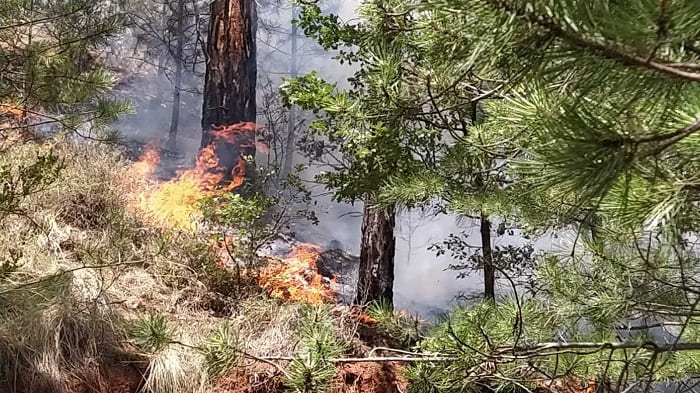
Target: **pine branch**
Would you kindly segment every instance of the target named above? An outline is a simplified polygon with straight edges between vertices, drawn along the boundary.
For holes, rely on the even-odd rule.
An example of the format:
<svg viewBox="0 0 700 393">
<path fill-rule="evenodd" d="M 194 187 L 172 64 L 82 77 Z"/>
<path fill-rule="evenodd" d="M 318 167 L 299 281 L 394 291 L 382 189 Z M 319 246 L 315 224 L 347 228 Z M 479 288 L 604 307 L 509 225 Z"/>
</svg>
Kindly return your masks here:
<svg viewBox="0 0 700 393">
<path fill-rule="evenodd" d="M 88 9 L 88 5 L 83 7 L 77 8 L 66 13 L 58 15 L 49 16 L 41 18 L 24 21 L 9 25 L 0 26 L 0 31 L 18 28 L 26 26 L 34 25 L 51 22 L 59 19 L 68 17 Z"/>
<path fill-rule="evenodd" d="M 700 351 L 700 342 L 695 343 L 659 344 L 650 341 L 645 342 L 572 342 L 568 343 L 562 342 L 558 342 L 542 343 L 533 345 L 516 347 L 503 347 L 500 352 L 510 352 L 523 353 L 524 355 L 543 356 L 548 356 L 557 354 L 561 350 L 583 350 L 587 349 L 608 350 L 616 350 L 646 348 L 655 353 L 673 352 L 680 351 Z M 550 352 L 542 353 L 542 351 L 555 350 L 555 352 Z"/>
<path fill-rule="evenodd" d="M 652 150 L 652 155 L 659 154 L 669 147 L 692 135 L 700 130 L 700 116 L 695 121 L 695 122 L 684 128 L 680 129 L 675 132 L 669 134 L 659 135 L 654 138 L 653 136 L 645 139 L 643 138 L 640 142 L 645 142 L 664 141 L 664 143 Z"/>
<path fill-rule="evenodd" d="M 547 30 L 556 36 L 578 47 L 608 59 L 616 61 L 623 64 L 645 68 L 652 71 L 679 79 L 696 82 L 700 82 L 700 72 L 692 72 L 686 70 L 695 68 L 697 65 L 693 64 L 691 68 L 688 64 L 684 64 L 680 67 L 676 66 L 672 63 L 661 63 L 653 61 L 652 57 L 646 58 L 608 46 L 603 43 L 572 33 L 554 21 L 553 18 L 527 11 L 524 6 L 518 7 L 505 0 L 487 0 L 493 5 L 513 14 L 526 18 L 530 22 L 535 24 Z"/>
</svg>

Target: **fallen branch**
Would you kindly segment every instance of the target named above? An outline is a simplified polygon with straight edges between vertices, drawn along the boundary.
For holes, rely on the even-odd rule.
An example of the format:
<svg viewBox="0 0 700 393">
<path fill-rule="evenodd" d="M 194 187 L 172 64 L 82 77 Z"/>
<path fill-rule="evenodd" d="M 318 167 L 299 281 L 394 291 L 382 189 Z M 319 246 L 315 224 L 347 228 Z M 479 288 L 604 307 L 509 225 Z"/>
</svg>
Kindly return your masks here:
<svg viewBox="0 0 700 393">
<path fill-rule="evenodd" d="M 459 360 L 459 358 L 453 357 L 368 357 L 366 358 L 345 358 L 327 359 L 328 362 L 333 363 L 351 363 L 374 362 L 409 362 L 413 363 L 420 362 L 432 362 L 455 361 Z"/>
</svg>

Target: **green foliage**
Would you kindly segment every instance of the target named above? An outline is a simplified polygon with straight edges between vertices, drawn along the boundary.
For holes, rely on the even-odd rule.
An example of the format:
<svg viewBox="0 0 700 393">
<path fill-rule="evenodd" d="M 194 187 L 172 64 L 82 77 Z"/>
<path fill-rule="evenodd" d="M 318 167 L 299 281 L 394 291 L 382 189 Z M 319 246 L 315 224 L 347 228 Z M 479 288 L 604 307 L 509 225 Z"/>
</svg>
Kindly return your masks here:
<svg viewBox="0 0 700 393">
<path fill-rule="evenodd" d="M 278 184 L 278 169 L 274 167 L 256 169 L 254 192 L 238 194 L 230 193 L 214 197 L 205 198 L 200 205 L 204 219 L 223 231 L 220 241 L 225 243 L 228 252 L 239 265 L 258 266 L 261 259 L 257 251 L 278 235 L 283 228 L 296 221 L 305 221 L 314 224 L 318 221 L 313 211 L 307 208 L 312 199 L 310 191 L 304 185 L 299 174 L 303 171 L 303 167 L 298 167 Z"/>
<path fill-rule="evenodd" d="M 478 252 L 479 247 L 470 244 L 468 233 L 463 232 L 459 234 L 450 234 L 443 242 L 430 245 L 428 249 L 436 252 L 437 256 L 448 254 L 456 262 L 449 265 L 447 269 L 459 271 L 458 278 L 467 278 L 474 269 L 482 269 L 485 264 L 483 253 Z M 500 272 L 509 276 L 512 280 L 520 282 L 529 278 L 527 273 L 533 271 L 535 262 L 534 247 L 529 241 L 520 246 L 509 245 L 505 246 L 497 245 L 493 247 L 490 262 Z M 502 235 L 506 232 L 506 223 L 502 223 L 496 231 L 497 234 Z"/>
<path fill-rule="evenodd" d="M 319 393 L 326 392 L 332 383 L 331 379 L 335 374 L 335 366 L 327 360 L 338 357 L 343 354 L 344 346 L 334 330 L 333 323 L 327 306 L 321 306 L 315 307 L 309 306 L 302 310 L 299 320 L 300 342 L 300 347 L 288 367 L 286 383 L 293 391 L 303 393 L 310 392 Z"/>
<path fill-rule="evenodd" d="M 379 328 L 399 343 L 403 347 L 411 347 L 418 343 L 422 336 L 422 321 L 416 316 L 406 313 L 394 310 L 392 305 L 386 302 L 373 302 L 367 306 L 366 312 L 369 317 L 375 320 Z"/>
<path fill-rule="evenodd" d="M 499 268 L 524 264 L 538 277 L 528 299 L 514 298 L 456 311 L 419 345 L 423 351 L 456 359 L 439 364 L 421 362 L 411 369 L 416 392 L 480 390 L 485 385 L 497 390 L 530 389 L 541 383 L 595 380 L 597 389 L 627 389 L 661 380 L 682 379 L 696 372 L 698 350 L 696 336 L 697 293 L 694 276 L 700 263 L 697 250 L 700 112 L 700 27 L 698 2 L 604 1 L 432 0 L 420 1 L 364 1 L 352 44 L 360 68 L 350 80 L 353 88 L 343 91 L 311 74 L 285 83 L 284 92 L 290 101 L 318 114 L 307 148 L 310 158 L 327 162 L 333 170 L 318 177 L 343 200 L 369 196 L 373 204 L 414 206 L 437 204 L 463 216 L 493 217 L 494 222 L 515 223 L 533 235 L 556 231 L 565 252 L 549 251 L 537 260 L 529 249 L 495 248 Z M 477 266 L 485 262 L 461 238 L 453 237 L 442 249 Z M 345 42 L 331 29 L 315 28 L 315 33 L 326 31 L 326 41 Z M 655 335 L 653 325 L 681 327 Z M 338 21 L 327 17 L 315 26 Z M 308 14 L 322 20 L 316 7 Z"/>
<path fill-rule="evenodd" d="M 208 376 L 213 379 L 221 376 L 235 367 L 240 364 L 242 359 L 238 332 L 229 323 L 224 323 L 217 328 L 204 342 L 202 346 L 202 352 L 204 353 Z"/>
<path fill-rule="evenodd" d="M 251 197 L 243 197 L 238 194 L 227 193 L 226 195 L 206 199 L 202 204 L 202 211 L 205 219 L 222 227 L 235 230 L 235 241 L 230 242 L 231 248 L 230 253 L 241 260 L 246 260 L 248 264 L 257 259 L 256 252 L 260 247 L 274 235 L 274 227 L 266 222 L 265 212 L 272 207 L 272 200 L 261 193 Z"/>
<path fill-rule="evenodd" d="M 168 284 L 176 287 L 185 288 L 193 284 L 193 281 L 203 284 L 210 293 L 232 298 L 242 294 L 244 283 L 235 270 L 221 264 L 220 258 L 213 250 L 211 244 L 205 243 L 197 237 L 182 233 L 163 233 L 157 239 L 157 245 L 154 251 L 157 263 L 156 267 L 160 277 L 164 278 Z"/>
<path fill-rule="evenodd" d="M 693 49 L 697 38 L 697 21 L 690 22 L 689 15 L 698 13 L 697 5 L 687 0 L 663 5 L 642 1 L 619 4 L 533 1 L 526 5 L 516 1 L 438 1 L 423 2 L 421 8 L 446 7 L 462 10 L 461 17 L 476 22 L 465 31 L 460 24 L 446 25 L 442 34 L 453 36 L 472 35 L 480 39 L 460 41 L 448 52 L 452 57 L 473 59 L 476 69 L 485 71 L 497 63 L 507 78 L 514 78 L 507 104 L 508 110 L 497 114 L 500 118 L 527 131 L 528 139 L 522 141 L 528 153 L 517 165 L 518 171 L 531 184 L 570 204 L 569 215 L 575 215 L 579 209 L 594 206 L 608 217 L 631 224 L 630 217 L 643 218 L 650 229 L 664 222 L 684 223 L 691 211 L 680 206 L 693 204 L 693 177 L 687 175 L 696 171 L 697 161 L 689 153 L 697 148 L 697 133 L 693 130 L 699 113 L 697 73 L 678 68 L 678 64 L 698 64 L 698 53 Z M 442 21 L 453 21 L 456 17 L 437 10 L 435 18 Z M 648 192 L 649 186 L 660 192 Z"/>
<path fill-rule="evenodd" d="M 131 340 L 142 350 L 152 354 L 156 354 L 162 351 L 170 345 L 174 339 L 174 330 L 170 325 L 165 315 L 155 313 L 141 318 L 134 323 L 130 333 Z"/>
<path fill-rule="evenodd" d="M 3 71 L 0 81 L 0 152 L 4 153 L 12 144 L 21 143 L 37 134 L 46 135 L 74 134 L 98 138 L 109 135 L 107 127 L 118 115 L 131 109 L 129 104 L 106 99 L 105 95 L 117 80 L 97 63 L 95 49 L 120 29 L 124 21 L 116 4 L 102 3 L 84 0 L 75 0 L 56 2 L 41 2 L 14 0 L 0 4 L 0 67 Z M 0 213 L 3 218 L 9 214 L 22 215 L 26 213 L 19 207 L 23 200 L 52 184 L 62 164 L 52 152 L 36 155 L 32 160 L 16 165 L 0 164 Z"/>
<path fill-rule="evenodd" d="M 29 197 L 44 190 L 58 179 L 59 172 L 62 168 L 62 164 L 58 156 L 51 152 L 44 154 L 38 153 L 29 164 L 22 163 L 6 162 L 0 163 L 0 208 L 1 216 L 12 214 L 20 214 L 24 213 L 23 201 Z"/>
<path fill-rule="evenodd" d="M 317 3 L 306 2 L 300 1 L 303 6 L 300 13 L 294 23 L 301 27 L 305 35 L 313 38 L 326 50 L 340 50 L 338 57 L 341 64 L 347 61 L 351 63 L 355 59 L 354 52 L 342 50 L 340 46 L 351 46 L 358 43 L 357 27 L 343 23 L 337 15 L 331 14 L 323 14 L 321 8 Z"/>
</svg>

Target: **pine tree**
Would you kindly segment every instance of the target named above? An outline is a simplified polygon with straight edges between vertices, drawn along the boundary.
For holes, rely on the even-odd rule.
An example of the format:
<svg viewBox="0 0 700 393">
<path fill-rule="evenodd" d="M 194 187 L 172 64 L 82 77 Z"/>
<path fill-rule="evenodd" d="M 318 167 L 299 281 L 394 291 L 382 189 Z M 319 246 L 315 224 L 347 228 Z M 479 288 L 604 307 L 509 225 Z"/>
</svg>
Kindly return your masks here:
<svg viewBox="0 0 700 393">
<path fill-rule="evenodd" d="M 355 84 L 351 92 L 335 92 L 333 86 L 318 80 L 312 75 L 287 84 L 288 94 L 304 108 L 322 112 L 324 117 L 314 124 L 315 132 L 331 139 L 316 142 L 313 151 L 339 150 L 345 159 L 330 164 L 335 171 L 321 177 L 336 193 L 339 198 L 360 198 L 365 200 L 363 239 L 361 261 L 358 294 L 368 301 L 390 300 L 394 266 L 393 253 L 385 250 L 393 245 L 393 230 L 386 229 L 393 221 L 393 212 L 396 206 L 408 208 L 436 204 L 462 215 L 473 217 L 482 224 L 479 266 L 485 273 L 485 297 L 495 298 L 496 263 L 492 249 L 492 220 L 501 215 L 514 213 L 504 205 L 507 176 L 503 166 L 498 163 L 513 154 L 511 146 L 500 142 L 508 137 L 502 132 L 493 132 L 479 125 L 484 111 L 483 102 L 498 97 L 496 84 L 470 76 L 468 61 L 449 61 L 434 48 L 417 44 L 430 39 L 426 32 L 414 29 L 421 24 L 405 12 L 408 3 L 369 1 L 361 8 L 362 24 L 352 27 L 339 25 L 333 16 L 322 17 L 318 7 L 306 7 L 302 20 L 307 34 L 317 34 L 320 42 L 331 48 L 343 45 L 358 45 L 357 52 L 341 53 L 340 61 L 358 61 L 361 69 L 351 80 Z M 454 89 L 467 85 L 468 91 Z M 375 217 L 391 218 L 381 222 Z"/>
<path fill-rule="evenodd" d="M 256 122 L 256 107 L 255 90 L 257 78 L 256 53 L 256 40 L 257 18 L 255 2 L 248 0 L 220 0 L 211 3 L 209 30 L 207 41 L 207 69 L 205 80 L 202 125 L 203 130 L 202 147 L 209 145 L 212 139 L 210 133 L 212 126 L 224 126 L 247 122 Z M 241 147 L 241 154 L 246 155 L 254 155 L 254 149 Z"/>
<path fill-rule="evenodd" d="M 536 263 L 537 283 L 526 296 L 514 283 L 510 296 L 455 311 L 419 345 L 423 351 L 448 357 L 448 362 L 421 362 L 410 370 L 416 392 L 447 392 L 489 388 L 527 391 L 535 388 L 588 389 L 611 391 L 649 390 L 656 381 L 685 381 L 698 373 L 698 297 L 696 273 L 700 266 L 697 246 L 700 112 L 699 85 L 700 4 L 693 1 L 602 1 L 430 0 L 420 1 L 365 1 L 361 23 L 349 38 L 327 18 L 313 17 L 307 23 L 323 32 L 321 42 L 353 41 L 358 50 L 346 58 L 361 62 L 352 91 L 342 92 L 310 75 L 287 84 L 295 103 L 321 113 L 314 130 L 337 144 L 345 159 L 323 178 L 344 197 L 371 193 L 376 204 L 414 206 L 439 197 L 449 210 L 466 214 L 483 211 L 496 217 L 515 218 L 533 232 L 556 231 L 569 242 L 566 251 L 544 253 Z M 469 119 L 473 102 L 482 102 L 483 123 Z M 478 181 L 485 173 L 493 180 L 489 184 Z"/>
<path fill-rule="evenodd" d="M 527 1 L 490 0 L 458 1 L 425 1 L 416 7 L 432 30 L 420 44 L 434 48 L 455 61 L 468 61 L 474 74 L 504 81 L 505 102 L 491 111 L 484 128 L 509 130 L 521 154 L 510 159 L 512 189 L 522 192 L 516 209 L 540 230 L 565 228 L 571 237 L 567 252 L 545 254 L 538 263 L 539 289 L 532 301 L 514 297 L 499 305 L 487 304 L 456 312 L 423 343 L 424 350 L 454 355 L 459 361 L 437 366 L 423 365 L 413 368 L 417 391 L 455 391 L 484 384 L 494 388 L 530 389 L 542 386 L 576 388 L 588 387 L 607 391 L 648 390 L 657 381 L 673 380 L 683 382 L 698 372 L 697 311 L 698 299 L 693 276 L 700 262 L 694 234 L 698 226 L 697 184 L 699 140 L 698 71 L 699 5 L 693 1 L 625 2 Z"/>
<path fill-rule="evenodd" d="M 256 153 L 255 136 L 257 67 L 256 48 L 257 16 L 255 0 L 216 0 L 210 4 L 209 30 L 206 45 L 207 58 L 202 115 L 202 132 L 201 147 L 205 148 L 214 142 L 213 132 L 220 127 L 238 125 L 239 129 L 230 140 L 220 142 L 216 154 L 219 159 L 219 170 L 229 176 L 238 176 L 237 169 Z M 248 169 L 245 165 L 242 174 L 250 181 L 254 171 Z M 253 182 L 246 181 L 245 187 L 251 186 Z"/>
<path fill-rule="evenodd" d="M 107 127 L 119 114 L 129 110 L 129 104 L 106 99 L 106 94 L 116 81 L 99 63 L 95 51 L 123 26 L 124 19 L 117 5 L 98 3 L 86 0 L 74 0 L 58 2 L 40 2 L 28 0 L 11 0 L 0 3 L 0 117 L 0 152 L 17 144 L 55 136 L 75 136 L 109 141 L 114 138 Z M 0 167 L 0 214 L 22 214 L 19 208 L 21 199 L 47 186 L 56 179 L 61 166 L 54 154 L 37 155 L 36 161 L 19 164 L 3 162 Z"/>
<path fill-rule="evenodd" d="M 136 36 L 137 41 L 134 51 L 141 53 L 140 60 L 144 65 L 157 67 L 158 77 L 167 79 L 167 84 L 172 85 L 172 106 L 170 126 L 168 131 L 167 148 L 172 151 L 177 151 L 177 137 L 180 125 L 181 112 L 183 108 L 183 93 L 201 94 L 199 87 L 195 88 L 187 81 L 193 77 L 198 78 L 202 75 L 202 66 L 205 62 L 203 50 L 202 14 L 206 14 L 208 5 L 198 0 L 191 1 L 183 0 L 151 0 L 143 2 L 135 2 L 130 11 L 131 26 Z M 155 100 L 157 105 L 161 105 L 164 101 L 162 92 L 158 89 Z"/>
</svg>

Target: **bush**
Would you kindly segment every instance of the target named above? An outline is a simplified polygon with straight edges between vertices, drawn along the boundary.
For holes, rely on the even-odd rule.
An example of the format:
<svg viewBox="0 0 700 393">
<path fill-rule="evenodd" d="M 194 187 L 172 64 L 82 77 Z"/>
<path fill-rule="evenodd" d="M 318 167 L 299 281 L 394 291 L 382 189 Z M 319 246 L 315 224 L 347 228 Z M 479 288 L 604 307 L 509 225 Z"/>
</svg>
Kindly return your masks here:
<svg viewBox="0 0 700 393">
<path fill-rule="evenodd" d="M 331 386 L 332 378 L 335 374 L 335 366 L 327 359 L 339 357 L 343 354 L 346 346 L 335 330 L 329 307 L 321 306 L 303 308 L 300 317 L 300 348 L 288 368 L 286 383 L 294 392 L 305 393 L 313 392 L 320 393 L 327 391 Z"/>
</svg>

